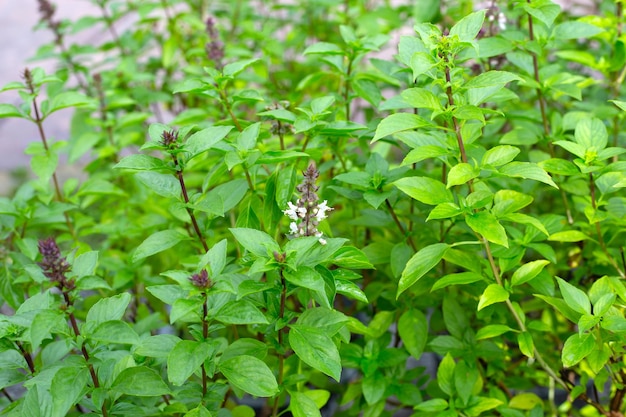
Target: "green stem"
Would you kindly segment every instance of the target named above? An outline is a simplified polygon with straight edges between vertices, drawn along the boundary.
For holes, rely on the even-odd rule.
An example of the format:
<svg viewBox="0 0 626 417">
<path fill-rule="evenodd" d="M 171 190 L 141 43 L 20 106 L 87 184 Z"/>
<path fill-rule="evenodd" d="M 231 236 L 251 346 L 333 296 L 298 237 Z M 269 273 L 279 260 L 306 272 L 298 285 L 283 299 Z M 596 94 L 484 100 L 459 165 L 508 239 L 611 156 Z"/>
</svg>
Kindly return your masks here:
<svg viewBox="0 0 626 417">
<path fill-rule="evenodd" d="M 65 303 L 65 310 L 69 312 L 69 316 L 71 328 L 75 334 L 76 338 L 79 338 L 81 334 L 79 330 L 75 316 L 72 310 L 73 306 L 73 303 L 69 295 L 69 289 L 62 289 L 62 293 Z M 93 366 L 90 362 L 90 356 L 83 341 L 81 348 L 81 352 L 87 364 L 88 368 L 93 384 L 95 388 L 99 388 L 100 386 L 99 380 Z M 101 408 L 102 413 L 104 417 L 108 417 L 108 413 L 106 408 L 106 404 L 103 404 Z"/>
<path fill-rule="evenodd" d="M 282 268 L 281 268 L 279 272 L 281 281 L 281 296 L 280 300 L 279 321 L 282 321 L 284 319 L 286 300 L 287 287 Z M 278 354 L 279 366 L 277 383 L 278 381 L 279 386 L 282 385 L 284 378 L 284 363 L 285 355 L 283 351 Z M 273 417 L 278 417 L 278 411 L 279 401 L 280 395 L 277 395 L 274 399 L 272 414 Z M 283 339 L 284 328 L 281 328 L 278 332 L 278 341 L 279 349 L 283 349 Z"/>
<path fill-rule="evenodd" d="M 184 180 L 182 167 L 180 166 L 176 156 L 172 154 L 173 161 L 176 169 L 176 175 L 178 179 L 186 206 L 186 210 L 191 219 L 194 230 L 199 239 L 200 240 L 204 250 L 204 253 L 208 252 L 209 249 L 205 239 L 202 234 L 192 209 L 188 206 L 189 202 L 189 199 L 186 186 Z"/>
<path fill-rule="evenodd" d="M 406 237 L 407 241 L 411 247 L 417 253 L 417 249 L 415 244 L 410 235 L 408 235 L 401 223 L 392 206 L 388 199 L 385 199 L 386 206 L 400 232 Z"/>
<path fill-rule="evenodd" d="M 547 115 L 545 98 L 542 91 L 539 71 L 538 58 L 536 54 L 529 51 L 532 57 L 534 78 L 538 86 L 536 90 L 537 96 L 539 103 L 540 110 L 544 132 L 547 141 L 550 154 L 553 158 L 555 156 L 554 147 L 550 139 L 550 128 Z M 571 212 L 565 191 L 561 188 L 558 188 L 562 198 L 567 219 L 569 224 L 573 224 L 574 221 Z M 535 38 L 534 33 L 533 20 L 532 16 L 528 13 L 529 35 L 530 41 L 534 41 Z M 532 0 L 527 0 L 529 4 Z"/>
<path fill-rule="evenodd" d="M 595 226 L 597 238 L 602 250 L 611 264 L 615 268 L 622 279 L 626 279 L 626 275 L 624 272 L 619 266 L 617 262 L 614 258 L 609 252 L 603 237 L 599 221 L 595 221 Z M 596 199 L 595 192 L 595 183 L 593 177 L 593 173 L 590 172 L 589 175 L 591 202 L 594 213 L 597 209 Z"/>
<path fill-rule="evenodd" d="M 38 128 L 39 134 L 45 150 L 49 155 L 50 151 L 47 140 L 43 126 L 43 121 L 37 104 L 36 95 L 33 99 L 33 107 L 35 114 L 35 122 Z M 52 173 L 53 186 L 54 185 L 56 199 L 60 202 L 64 202 L 64 198 L 60 188 L 60 187 L 56 171 Z M 66 211 L 63 214 L 69 231 L 74 241 L 77 241 L 76 233 L 68 215 Z M 31 80 L 27 80 L 27 81 L 31 94 L 35 95 L 35 90 Z"/>
<path fill-rule="evenodd" d="M 203 306 L 202 327 L 203 341 L 206 341 L 208 338 L 208 323 L 207 319 L 208 311 L 208 295 L 205 291 L 204 296 Z M 204 399 L 207 393 L 207 385 L 208 379 L 206 371 L 205 365 L 203 362 L 201 366 L 202 376 L 202 395 Z"/>
</svg>

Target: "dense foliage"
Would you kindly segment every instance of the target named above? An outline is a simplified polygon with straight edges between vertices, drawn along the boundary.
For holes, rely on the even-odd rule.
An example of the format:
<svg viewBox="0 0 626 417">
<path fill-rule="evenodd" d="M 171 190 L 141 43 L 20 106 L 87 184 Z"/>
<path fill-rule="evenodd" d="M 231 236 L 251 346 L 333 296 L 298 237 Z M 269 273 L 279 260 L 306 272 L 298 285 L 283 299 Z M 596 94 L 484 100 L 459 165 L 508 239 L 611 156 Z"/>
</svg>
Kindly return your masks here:
<svg viewBox="0 0 626 417">
<path fill-rule="evenodd" d="M 322 1 L 91 0 L 101 13 L 74 21 L 59 20 L 51 2 L 39 0 L 40 30 L 51 32 L 53 41 L 39 50 L 36 59 L 54 59 L 58 69 L 52 74 L 30 67 L 3 90 L 18 90 L 22 104 L 0 104 L 0 117 L 20 117 L 37 125 L 41 140 L 28 145 L 33 176 L 0 201 L 0 408 L 5 416 L 40 417 L 87 415 L 118 416 L 395 416 L 623 416 L 626 387 L 626 273 L 626 172 L 622 86 L 626 72 L 626 51 L 621 1 L 597 1 L 581 11 L 563 9 L 549 0 L 517 1 Z M 66 107 L 75 109 L 64 139 L 46 136 L 46 118 Z M 100 44 L 78 44 L 67 40 L 86 29 L 109 33 Z M 59 178 L 58 164 L 71 164 L 83 171 L 77 178 Z"/>
</svg>

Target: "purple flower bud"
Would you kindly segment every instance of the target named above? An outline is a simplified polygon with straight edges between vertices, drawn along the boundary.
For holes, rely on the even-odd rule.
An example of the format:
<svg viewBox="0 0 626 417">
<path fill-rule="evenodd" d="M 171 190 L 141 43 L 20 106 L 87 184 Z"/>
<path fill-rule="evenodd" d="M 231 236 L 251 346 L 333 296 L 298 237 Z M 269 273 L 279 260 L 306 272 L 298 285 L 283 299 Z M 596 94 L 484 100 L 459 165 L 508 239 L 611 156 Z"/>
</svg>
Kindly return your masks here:
<svg viewBox="0 0 626 417">
<path fill-rule="evenodd" d="M 178 131 L 172 130 L 170 131 L 164 131 L 162 134 L 162 145 L 169 149 L 175 149 L 178 145 Z"/>
<path fill-rule="evenodd" d="M 192 284 L 198 288 L 206 290 L 212 286 L 212 283 L 208 276 L 208 272 L 204 269 L 197 274 L 193 274 L 189 279 L 192 283 Z"/>
<path fill-rule="evenodd" d="M 71 268 L 65 257 L 62 257 L 58 246 L 54 238 L 51 237 L 44 240 L 39 240 L 38 245 L 39 251 L 43 257 L 43 261 L 38 264 L 42 269 L 45 276 L 51 280 L 51 282 L 57 283 L 63 287 L 70 287 L 65 275 Z"/>
</svg>

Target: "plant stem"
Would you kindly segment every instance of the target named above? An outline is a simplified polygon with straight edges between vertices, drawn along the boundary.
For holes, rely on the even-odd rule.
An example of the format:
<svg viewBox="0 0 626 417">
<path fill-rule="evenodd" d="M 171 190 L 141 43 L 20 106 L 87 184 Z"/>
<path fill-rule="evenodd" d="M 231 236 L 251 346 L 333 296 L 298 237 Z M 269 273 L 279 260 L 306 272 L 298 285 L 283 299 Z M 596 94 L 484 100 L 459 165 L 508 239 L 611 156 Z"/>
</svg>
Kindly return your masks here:
<svg viewBox="0 0 626 417">
<path fill-rule="evenodd" d="M 177 157 L 173 153 L 172 156 L 173 160 L 176 170 L 177 168 L 176 175 L 178 179 L 186 206 L 186 210 L 191 219 L 194 230 L 196 234 L 200 240 L 203 247 L 205 254 L 209 249 L 205 239 L 203 236 L 196 219 L 195 215 L 190 207 L 188 207 L 189 199 L 186 186 L 184 181 L 183 172 L 183 168 L 179 164 Z"/>
<path fill-rule="evenodd" d="M 208 307 L 207 292 L 203 293 L 204 297 L 203 305 L 202 328 L 202 332 L 204 341 L 208 340 L 208 324 L 207 319 L 208 311 Z M 203 362 L 201 366 L 202 376 L 202 395 L 204 399 L 207 393 L 207 382 L 208 380 L 205 365 Z"/>
<path fill-rule="evenodd" d="M 534 78 L 538 86 L 536 90 L 537 96 L 539 103 L 543 126 L 549 150 L 551 156 L 554 157 L 554 147 L 550 139 L 550 128 L 546 111 L 546 107 L 545 98 L 542 91 L 538 63 L 538 56 L 533 52 L 529 51 L 532 57 Z M 574 222 L 566 195 L 563 189 L 559 188 L 560 193 L 563 201 L 567 219 L 570 226 Z M 528 14 L 529 32 L 529 37 L 530 41 L 535 41 L 532 15 Z M 531 0 L 526 0 L 529 4 Z"/>
<path fill-rule="evenodd" d="M 344 89 L 343 96 L 345 105 L 346 121 L 350 121 L 351 117 L 351 103 L 349 95 L 350 95 L 350 80 L 352 69 L 353 61 L 352 57 L 348 57 L 348 66 L 346 72 L 346 76 L 344 84 Z"/>
<path fill-rule="evenodd" d="M 98 95 L 99 103 L 99 109 L 100 111 L 102 124 L 106 133 L 106 135 L 110 145 L 115 149 L 115 145 L 112 125 L 108 122 L 107 109 L 105 95 L 102 84 L 102 78 L 100 74 L 94 74 L 93 78 L 96 89 Z M 117 151 L 113 155 L 114 162 L 116 163 L 120 160 L 118 160 Z"/>
<path fill-rule="evenodd" d="M 567 390 L 570 391 L 568 386 L 545 361 L 536 347 L 534 347 L 534 356 L 541 366 L 548 374 L 553 379 Z M 482 238 L 489 263 L 493 274 L 497 284 L 502 287 L 503 285 L 499 271 L 492 254 L 489 241 L 483 237 Z M 518 314 L 511 301 L 507 298 L 506 304 L 522 332 L 526 332 L 527 330 L 524 322 Z"/>
<path fill-rule="evenodd" d="M 101 10 L 103 18 L 109 31 L 110 32 L 115 43 L 119 47 L 120 52 L 123 57 L 128 55 L 128 53 L 121 42 L 120 38 L 115 29 L 113 20 L 109 14 L 105 6 L 105 0 L 98 0 L 97 3 Z"/>
<path fill-rule="evenodd" d="M 222 106 L 223 104 L 224 108 L 229 115 L 235 126 L 238 131 L 242 133 L 243 129 L 234 113 L 233 112 L 229 101 L 225 91 L 223 89 L 219 89 L 219 93 L 221 100 Z"/>
<path fill-rule="evenodd" d="M 467 156 L 462 137 L 459 124 L 456 118 L 452 116 L 453 125 L 459 148 L 460 149 L 461 159 L 464 164 L 468 162 Z M 451 81 L 450 69 L 447 64 L 448 60 L 448 56 L 444 56 L 444 60 L 446 63 L 445 69 L 446 91 L 449 106 L 453 107 L 455 104 L 453 96 Z"/>
<path fill-rule="evenodd" d="M 609 252 L 603 237 L 599 221 L 595 221 L 595 226 L 597 238 L 602 250 L 611 264 L 615 268 L 622 279 L 626 278 L 625 272 L 621 269 L 616 261 L 613 257 Z M 591 200 L 592 207 L 595 213 L 597 207 L 595 193 L 595 183 L 593 177 L 593 173 L 590 172 L 589 175 L 590 188 Z"/>
<path fill-rule="evenodd" d="M 13 399 L 5 388 L 4 388 L 1 390 L 3 394 L 9 401 L 9 402 L 13 402 L 14 401 Z"/>
<path fill-rule="evenodd" d="M 27 80 L 27 81 L 31 94 L 35 95 L 33 98 L 33 107 L 35 114 L 35 122 L 38 128 L 40 138 L 47 153 L 50 154 L 50 150 L 48 145 L 47 140 L 43 126 L 43 122 L 37 103 L 34 87 L 31 81 Z M 64 202 L 64 198 L 60 188 L 56 170 L 52 174 L 52 178 L 57 201 Z M 77 241 L 76 233 L 68 215 L 66 211 L 63 214 L 69 231 L 74 241 Z"/>
<path fill-rule="evenodd" d="M 32 375 L 36 372 L 36 371 L 33 360 L 31 355 L 24 347 L 21 342 L 17 341 L 16 340 L 16 344 L 22 355 L 27 363 L 29 369 Z"/>
<path fill-rule="evenodd" d="M 411 247 L 415 252 L 417 252 L 417 248 L 410 235 L 408 235 L 401 223 L 392 206 L 388 199 L 385 199 L 386 206 L 390 213 L 395 223 L 400 231 L 407 239 L 407 241 Z"/>
<path fill-rule="evenodd" d="M 65 303 L 65 310 L 68 311 L 71 327 L 74 333 L 77 338 L 80 336 L 80 332 L 77 323 L 76 319 L 72 310 L 73 306 L 72 300 L 69 295 L 69 289 L 62 289 L 62 292 Z M 87 364 L 90 375 L 95 388 L 99 388 L 100 384 L 97 375 L 93 366 L 89 361 L 90 357 L 88 352 L 83 342 L 81 346 L 81 352 Z M 104 417 L 108 417 L 108 413 L 106 408 L 106 404 L 103 404 L 101 408 L 102 413 Z"/>
<path fill-rule="evenodd" d="M 287 287 L 282 268 L 281 268 L 279 272 L 280 276 L 282 289 L 281 290 L 280 306 L 279 315 L 279 319 L 281 323 L 284 318 L 286 299 Z M 284 377 L 284 361 L 285 357 L 284 353 L 280 353 L 278 358 L 279 362 L 278 377 L 277 381 L 279 386 L 283 383 Z M 272 417 L 278 417 L 278 411 L 279 401 L 280 395 L 277 395 L 274 399 Z M 278 345 L 282 350 L 283 342 L 283 336 L 284 328 L 281 328 L 278 332 Z"/>
</svg>

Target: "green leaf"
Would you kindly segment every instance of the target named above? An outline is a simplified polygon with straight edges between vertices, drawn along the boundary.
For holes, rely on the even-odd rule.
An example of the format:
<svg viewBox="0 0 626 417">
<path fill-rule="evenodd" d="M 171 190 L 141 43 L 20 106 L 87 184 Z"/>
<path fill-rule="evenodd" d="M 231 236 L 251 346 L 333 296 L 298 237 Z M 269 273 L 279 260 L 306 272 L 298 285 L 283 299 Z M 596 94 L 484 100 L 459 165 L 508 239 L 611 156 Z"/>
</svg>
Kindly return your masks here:
<svg viewBox="0 0 626 417">
<path fill-rule="evenodd" d="M 588 239 L 590 238 L 587 235 L 577 230 L 571 230 L 567 231 L 563 231 L 554 233 L 547 238 L 551 241 L 564 242 L 577 242 Z"/>
<path fill-rule="evenodd" d="M 75 367 L 63 366 L 54 375 L 50 384 L 50 392 L 53 402 L 51 417 L 65 417 L 72 406 L 79 402 L 83 398 L 85 389 L 89 380 L 89 373 L 87 367 Z"/>
<path fill-rule="evenodd" d="M 239 243 L 247 250 L 253 254 L 260 257 L 268 257 L 275 251 L 280 253 L 280 248 L 273 238 L 264 232 L 255 229 L 247 228 L 231 228 L 229 229 Z"/>
<path fill-rule="evenodd" d="M 430 91 L 423 88 L 410 88 L 403 91 L 401 95 L 405 102 L 415 108 L 425 108 L 436 111 L 442 111 L 442 106 L 440 100 Z"/>
<path fill-rule="evenodd" d="M 436 243 L 423 248 L 414 255 L 408 262 L 403 272 L 399 282 L 396 298 L 414 284 L 428 272 L 437 265 L 444 256 L 450 245 L 443 243 Z"/>
<path fill-rule="evenodd" d="M 468 367 L 465 361 L 461 360 L 457 364 L 454 370 L 454 383 L 456 392 L 464 405 L 467 405 L 475 385 L 480 375 L 477 369 Z"/>
<path fill-rule="evenodd" d="M 481 275 L 474 272 L 463 272 L 459 273 L 449 274 L 442 277 L 436 281 L 431 290 L 431 292 L 452 285 L 461 285 L 468 284 L 476 282 L 483 280 L 483 277 Z"/>
<path fill-rule="evenodd" d="M 233 126 L 211 126 L 211 127 L 198 131 L 188 138 L 185 144 L 185 150 L 190 153 L 189 160 L 203 153 L 221 141 L 233 128 Z"/>
<path fill-rule="evenodd" d="M 474 40 L 482 27 L 485 16 L 485 10 L 480 10 L 466 16 L 454 25 L 450 30 L 449 37 L 458 36 L 461 42 L 470 42 Z"/>
<path fill-rule="evenodd" d="M 288 161 L 296 159 L 303 157 L 309 157 L 309 153 L 295 151 L 291 150 L 277 150 L 273 151 L 265 151 L 262 156 L 257 159 L 256 164 L 275 164 L 281 162 Z"/>
<path fill-rule="evenodd" d="M 520 349 L 521 353 L 530 358 L 534 358 L 534 343 L 531 334 L 526 331 L 524 332 L 518 333 L 517 337 L 518 345 Z"/>
<path fill-rule="evenodd" d="M 506 145 L 500 145 L 490 149 L 484 154 L 481 162 L 481 166 L 489 166 L 498 167 L 502 165 L 506 164 L 512 161 L 519 153 L 520 149 L 514 146 Z"/>
<path fill-rule="evenodd" d="M 230 301 L 224 305 L 215 316 L 214 319 L 226 324 L 267 324 L 269 323 L 263 313 L 249 301 L 246 300 Z"/>
<path fill-rule="evenodd" d="M 449 218 L 454 217 L 463 213 L 463 210 L 457 205 L 453 203 L 443 203 L 439 204 L 431 210 L 426 220 L 426 221 L 440 219 L 445 219 Z"/>
<path fill-rule="evenodd" d="M 366 375 L 363 378 L 361 384 L 363 395 L 368 405 L 372 406 L 380 401 L 383 397 L 385 393 L 387 386 L 387 382 L 381 372 L 378 370 L 373 373 Z"/>
<path fill-rule="evenodd" d="M 255 339 L 245 338 L 241 338 L 236 340 L 225 349 L 220 358 L 221 361 L 225 361 L 232 358 L 244 355 L 252 356 L 262 360 L 267 356 L 268 346 L 264 343 Z"/>
<path fill-rule="evenodd" d="M 613 293 L 609 293 L 602 296 L 596 300 L 593 304 L 593 312 L 594 316 L 602 316 L 608 312 L 608 311 L 613 305 L 616 299 L 617 295 Z"/>
<path fill-rule="evenodd" d="M 416 81 L 419 76 L 428 72 L 438 64 L 431 54 L 423 52 L 416 52 L 411 56 L 410 63 L 410 67 L 412 71 L 413 75 L 413 81 Z"/>
<path fill-rule="evenodd" d="M 126 292 L 110 297 L 101 299 L 92 306 L 87 314 L 86 321 L 88 323 L 92 323 L 97 324 L 112 320 L 121 320 L 131 300 L 131 295 Z"/>
<path fill-rule="evenodd" d="M 172 393 L 160 376 L 155 370 L 145 366 L 137 366 L 124 369 L 117 377 L 113 383 L 111 389 L 120 393 L 133 396 L 145 397 L 149 397 L 165 395 L 169 395 Z"/>
<path fill-rule="evenodd" d="M 333 43 L 323 42 L 318 42 L 313 44 L 304 50 L 303 54 L 306 55 L 312 54 L 335 55 L 344 55 L 343 49 L 337 45 Z"/>
<path fill-rule="evenodd" d="M 453 379 L 454 375 L 454 370 L 456 366 L 455 362 L 451 354 L 447 353 L 439 364 L 437 372 L 437 382 L 439 386 L 443 392 L 449 395 L 453 395 L 454 383 Z"/>
<path fill-rule="evenodd" d="M 540 167 L 541 167 L 549 173 L 559 175 L 569 176 L 578 174 L 580 171 L 575 164 L 570 161 L 564 159 L 556 158 L 552 158 L 545 160 L 538 163 Z"/>
<path fill-rule="evenodd" d="M 451 168 L 448 174 L 447 183 L 447 187 L 445 187 L 449 189 L 453 186 L 464 184 L 473 179 L 477 177 L 481 172 L 467 163 L 459 163 Z"/>
<path fill-rule="evenodd" d="M 99 324 L 88 337 L 93 340 L 106 344 L 125 344 L 134 345 L 139 344 L 139 337 L 133 328 L 126 322 L 119 320 L 109 320 Z"/>
<path fill-rule="evenodd" d="M 522 393 L 513 397 L 509 402 L 509 407 L 511 408 L 523 410 L 531 410 L 538 406 L 543 408 L 543 401 L 540 397 L 533 393 Z"/>
<path fill-rule="evenodd" d="M 571 284 L 558 277 L 556 278 L 564 300 L 569 307 L 575 311 L 582 314 L 591 314 L 591 304 L 589 299 L 587 295 L 581 290 L 577 288 Z"/>
<path fill-rule="evenodd" d="M 318 407 L 313 399 L 312 399 L 304 393 L 298 392 L 297 391 L 291 392 L 290 390 L 290 403 L 289 408 L 293 417 L 322 417 Z"/>
<path fill-rule="evenodd" d="M 242 355 L 224 361 L 220 361 L 219 367 L 220 371 L 233 386 L 246 392 L 247 393 L 257 397 L 271 397 L 279 393 L 277 381 L 273 373 L 265 362 L 255 357 L 247 355 Z"/>
<path fill-rule="evenodd" d="M 161 196 L 174 199 L 179 200 L 181 195 L 181 191 L 180 184 L 176 177 L 170 174 L 166 174 L 150 171 L 143 171 L 135 175 L 136 178 L 149 189 L 155 193 Z"/>
<path fill-rule="evenodd" d="M 11 104 L 5 103 L 0 103 L 0 118 L 8 118 L 12 117 L 25 118 L 27 117 L 15 106 Z"/>
<path fill-rule="evenodd" d="M 55 95 L 50 101 L 50 103 L 46 113 L 46 117 L 47 116 L 59 110 L 70 107 L 79 107 L 90 106 L 95 107 L 95 103 L 93 99 L 90 98 L 79 92 L 68 91 Z"/>
<path fill-rule="evenodd" d="M 583 118 L 576 124 L 574 140 L 586 150 L 594 148 L 596 152 L 606 148 L 608 141 L 608 135 L 606 127 L 602 121 L 596 118 Z"/>
<path fill-rule="evenodd" d="M 603 317 L 601 323 L 601 327 L 607 330 L 614 332 L 626 332 L 626 320 L 624 317 L 611 315 Z"/>
<path fill-rule="evenodd" d="M 140 344 L 134 349 L 134 354 L 142 356 L 157 358 L 166 358 L 174 347 L 181 339 L 176 336 L 168 334 L 157 334 L 159 335 L 149 336 L 141 340 Z"/>
<path fill-rule="evenodd" d="M 554 21 L 558 16 L 560 14 L 561 8 L 559 5 L 549 1 L 547 2 L 543 2 L 535 2 L 528 4 L 525 3 L 521 5 L 523 9 L 532 16 L 536 18 L 543 23 L 549 28 L 551 27 Z"/>
<path fill-rule="evenodd" d="M 499 172 L 504 175 L 511 177 L 518 178 L 530 179 L 542 182 L 555 188 L 559 189 L 548 173 L 536 164 L 528 162 L 511 162 L 500 168 Z"/>
<path fill-rule="evenodd" d="M 48 181 L 51 179 L 57 168 L 58 162 L 58 155 L 54 152 L 49 152 L 42 154 L 32 156 L 30 163 L 32 171 L 43 181 Z"/>
<path fill-rule="evenodd" d="M 380 122 L 376 130 L 376 132 L 372 142 L 375 142 L 384 137 L 408 130 L 412 130 L 431 125 L 431 123 L 419 116 L 412 113 L 396 113 L 387 117 Z"/>
<path fill-rule="evenodd" d="M 478 305 L 477 310 L 479 311 L 484 308 L 490 305 L 508 300 L 510 295 L 509 292 L 500 285 L 496 284 L 490 284 L 485 290 L 481 296 Z"/>
<path fill-rule="evenodd" d="M 261 59 L 257 58 L 253 58 L 251 59 L 247 59 L 234 62 L 227 64 L 223 69 L 223 75 L 229 77 L 234 77 L 245 69 L 249 66 L 255 63 Z"/>
<path fill-rule="evenodd" d="M 576 333 L 572 335 L 565 341 L 562 352 L 562 362 L 565 367 L 572 367 L 589 355 L 595 348 L 595 340 L 591 333 L 586 333 L 582 334 Z"/>
<path fill-rule="evenodd" d="M 335 282 L 336 288 L 336 292 L 343 295 L 358 301 L 365 303 L 369 302 L 365 294 L 358 286 L 358 285 L 348 280 L 336 279 Z"/>
<path fill-rule="evenodd" d="M 198 371 L 206 359 L 213 353 L 213 349 L 205 343 L 189 340 L 180 340 L 174 347 L 169 354 L 167 358 L 167 369 L 168 379 L 173 385 L 182 386 L 194 372 Z"/>
<path fill-rule="evenodd" d="M 313 327 L 298 325 L 290 325 L 289 339 L 289 343 L 291 347 L 297 355 L 303 362 L 329 376 L 339 382 L 341 374 L 341 366 L 339 353 L 335 344 L 328 334 L 322 330 Z"/>
<path fill-rule="evenodd" d="M 494 197 L 494 205 L 491 211 L 497 218 L 517 211 L 527 206 L 532 203 L 533 199 L 531 196 L 512 190 L 498 190 Z"/>
<path fill-rule="evenodd" d="M 261 123 L 257 122 L 245 128 L 238 136 L 236 142 L 239 150 L 250 150 L 255 147 L 260 133 L 260 129 Z"/>
<path fill-rule="evenodd" d="M 481 397 L 473 397 L 470 402 L 469 406 L 464 410 L 468 416 L 479 416 L 484 412 L 496 408 L 504 403 L 500 400 L 495 398 Z"/>
<path fill-rule="evenodd" d="M 123 158 L 123 159 L 112 168 L 117 169 L 126 169 L 142 171 L 155 171 L 162 170 L 167 168 L 167 164 L 162 161 L 161 159 L 146 155 L 142 154 L 134 154 Z"/>
<path fill-rule="evenodd" d="M 567 21 L 559 24 L 554 28 L 554 35 L 555 39 L 567 40 L 568 39 L 574 39 L 589 38 L 598 34 L 605 30 L 590 23 L 579 21 Z"/>
<path fill-rule="evenodd" d="M 497 71 L 493 70 L 482 73 L 468 81 L 463 87 L 468 89 L 479 88 L 494 87 L 501 88 L 508 83 L 514 81 L 520 81 L 523 79 L 514 73 L 503 71 Z"/>
<path fill-rule="evenodd" d="M 416 410 L 422 411 L 430 413 L 435 413 L 443 411 L 448 408 L 448 402 L 445 400 L 440 398 L 437 398 L 425 401 L 424 401 L 415 406 Z"/>
<path fill-rule="evenodd" d="M 403 192 L 413 198 L 425 204 L 436 205 L 443 203 L 454 203 L 454 199 L 451 193 L 442 182 L 428 177 L 405 177 L 394 182 L 394 185 Z"/>
<path fill-rule="evenodd" d="M 373 266 L 363 251 L 353 246 L 345 246 L 337 250 L 333 255 L 333 263 L 340 267 L 352 269 L 373 269 Z"/>
<path fill-rule="evenodd" d="M 322 293 L 324 292 L 325 284 L 321 275 L 313 268 L 305 266 L 299 266 L 296 271 L 290 271 L 288 270 L 284 272 L 284 276 L 287 281 L 299 287 L 305 288 Z"/>
<path fill-rule="evenodd" d="M 477 233 L 481 235 L 489 241 L 503 246 L 508 248 L 508 239 L 504 227 L 502 226 L 494 215 L 486 211 L 478 211 L 480 212 L 470 214 L 466 216 L 465 220 L 468 226 Z"/>
<path fill-rule="evenodd" d="M 98 260 L 98 251 L 88 251 L 77 256 L 73 263 L 72 268 L 72 272 L 77 276 L 75 277 L 80 278 L 91 275 L 94 275 Z"/>
<path fill-rule="evenodd" d="M 537 276 L 543 269 L 550 262 L 546 260 L 538 260 L 527 263 L 523 265 L 515 271 L 511 278 L 511 285 L 513 286 L 522 284 L 531 280 Z"/>
<path fill-rule="evenodd" d="M 555 141 L 554 144 L 559 146 L 563 148 L 573 155 L 577 156 L 582 159 L 585 159 L 586 148 L 578 143 L 567 141 Z M 576 173 L 580 172 L 576 168 Z"/>
<path fill-rule="evenodd" d="M 447 155 L 450 153 L 449 150 L 443 147 L 435 145 L 422 145 L 424 146 L 419 146 L 411 150 L 406 156 L 402 162 L 402 166 L 409 165 L 415 163 L 420 162 L 427 159 L 434 158 Z"/>
<path fill-rule="evenodd" d="M 496 337 L 508 332 L 515 330 L 505 325 L 493 324 L 495 325 L 488 325 L 481 328 L 477 331 L 476 336 L 476 340 L 481 340 Z"/>
<path fill-rule="evenodd" d="M 325 331 L 329 336 L 333 336 L 343 328 L 348 323 L 348 318 L 342 313 L 336 310 L 324 307 L 316 307 L 304 311 L 297 320 L 295 324 L 312 327 Z"/>
<path fill-rule="evenodd" d="M 182 233 L 177 230 L 163 230 L 165 231 L 160 231 L 153 234 L 143 241 L 135 251 L 131 260 L 135 262 L 168 249 L 176 245 L 182 241 L 189 239 L 188 235 Z"/>
<path fill-rule="evenodd" d="M 415 359 L 419 359 L 424 351 L 428 337 L 428 322 L 422 311 L 411 309 L 404 312 L 401 316 L 398 322 L 398 332 L 404 346 L 407 350 Z"/>
</svg>

